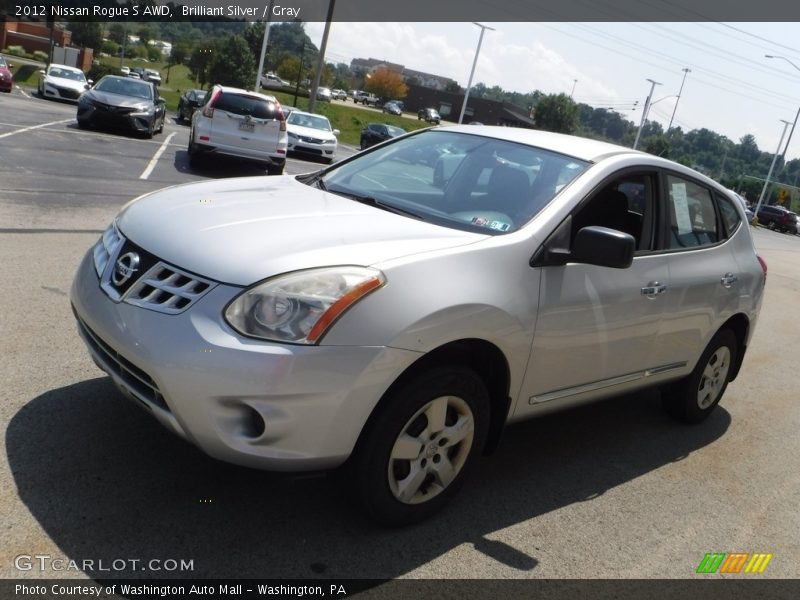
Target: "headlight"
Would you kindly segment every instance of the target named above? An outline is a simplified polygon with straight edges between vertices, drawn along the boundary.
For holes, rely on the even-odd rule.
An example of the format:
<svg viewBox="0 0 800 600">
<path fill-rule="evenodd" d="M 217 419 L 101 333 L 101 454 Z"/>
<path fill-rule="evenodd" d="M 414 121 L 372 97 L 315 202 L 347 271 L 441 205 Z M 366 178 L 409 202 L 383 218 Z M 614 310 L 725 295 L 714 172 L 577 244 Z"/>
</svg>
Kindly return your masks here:
<svg viewBox="0 0 800 600">
<path fill-rule="evenodd" d="M 288 132 L 288 137 L 293 139 L 297 139 L 299 137 L 298 135 L 291 132 Z"/>
<path fill-rule="evenodd" d="M 116 222 L 112 222 L 104 232 L 93 248 L 93 260 L 95 269 L 98 277 L 101 277 L 110 259 L 116 252 L 119 247 L 123 242 L 122 236 L 116 226 Z"/>
<path fill-rule="evenodd" d="M 256 285 L 241 294 L 230 303 L 224 314 L 226 321 L 235 329 L 244 335 L 268 340 L 308 344 L 315 344 L 335 320 L 353 304 L 385 283 L 384 275 L 375 269 L 353 266 L 344 266 L 313 269 L 281 275 Z"/>
</svg>

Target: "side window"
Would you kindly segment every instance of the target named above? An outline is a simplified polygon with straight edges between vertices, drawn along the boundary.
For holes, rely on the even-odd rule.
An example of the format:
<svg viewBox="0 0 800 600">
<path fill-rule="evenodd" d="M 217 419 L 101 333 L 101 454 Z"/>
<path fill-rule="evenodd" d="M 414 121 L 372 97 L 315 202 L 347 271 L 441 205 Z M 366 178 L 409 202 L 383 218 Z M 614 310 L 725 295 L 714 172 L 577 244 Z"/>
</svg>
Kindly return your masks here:
<svg viewBox="0 0 800 600">
<path fill-rule="evenodd" d="M 649 174 L 632 174 L 616 178 L 594 194 L 573 216 L 572 227 L 573 240 L 579 229 L 588 226 L 602 226 L 627 233 L 634 237 L 637 251 L 653 250 L 654 194 L 654 176 Z"/>
<path fill-rule="evenodd" d="M 731 200 L 721 195 L 717 195 L 717 201 L 725 228 L 728 236 L 730 236 L 738 227 L 741 222 L 741 218 L 736 208 Z"/>
<path fill-rule="evenodd" d="M 667 175 L 668 197 L 668 231 L 667 247 L 671 249 L 692 248 L 707 246 L 717 243 L 721 238 L 718 228 L 716 214 L 711 194 L 708 189 L 688 180 L 672 175 Z"/>
</svg>

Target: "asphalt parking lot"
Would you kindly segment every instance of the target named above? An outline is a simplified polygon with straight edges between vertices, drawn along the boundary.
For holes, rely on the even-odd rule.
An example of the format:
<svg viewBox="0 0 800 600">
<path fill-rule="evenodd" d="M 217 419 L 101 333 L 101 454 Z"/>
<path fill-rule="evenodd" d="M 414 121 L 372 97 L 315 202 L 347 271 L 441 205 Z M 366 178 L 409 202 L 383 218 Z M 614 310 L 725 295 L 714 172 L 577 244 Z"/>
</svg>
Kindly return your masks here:
<svg viewBox="0 0 800 600">
<path fill-rule="evenodd" d="M 97 577 L 96 571 L 19 570 L 15 556 L 43 554 L 58 558 L 112 562 L 118 558 L 193 560 L 192 572 L 141 572 L 131 566 L 110 576 L 301 578 L 692 578 L 706 552 L 767 552 L 775 555 L 762 578 L 800 578 L 800 450 L 797 369 L 800 323 L 796 307 L 800 284 L 800 237 L 759 229 L 753 232 L 758 250 L 769 264 L 767 291 L 756 334 L 739 378 L 729 388 L 719 409 L 701 427 L 676 424 L 663 415 L 657 390 L 625 397 L 510 427 L 495 455 L 481 461 L 456 502 L 433 520 L 404 530 L 375 529 L 356 513 L 336 477 L 285 477 L 218 463 L 166 431 L 121 395 L 91 361 L 75 331 L 66 291 L 81 257 L 124 203 L 147 191 L 187 181 L 260 173 L 231 163 L 190 170 L 185 150 L 189 128 L 169 120 L 164 133 L 151 140 L 76 129 L 73 106 L 16 95 L 0 97 L 0 298 L 2 460 L 0 464 L 0 511 L 3 515 L 0 578 Z M 322 164 L 289 159 L 285 172 L 293 174 L 319 169 Z"/>
</svg>

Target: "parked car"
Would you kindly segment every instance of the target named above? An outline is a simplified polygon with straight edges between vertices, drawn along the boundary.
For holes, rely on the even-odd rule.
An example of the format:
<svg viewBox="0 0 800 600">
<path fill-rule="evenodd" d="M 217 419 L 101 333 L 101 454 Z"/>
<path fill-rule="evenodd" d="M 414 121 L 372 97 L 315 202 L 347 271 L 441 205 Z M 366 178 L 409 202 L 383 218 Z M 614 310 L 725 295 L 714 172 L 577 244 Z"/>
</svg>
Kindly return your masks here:
<svg viewBox="0 0 800 600">
<path fill-rule="evenodd" d="M 99 126 L 122 127 L 141 134 L 151 139 L 155 133 L 161 133 L 164 127 L 166 111 L 166 102 L 159 94 L 156 86 L 152 83 L 114 75 L 105 75 L 95 85 L 80 96 L 77 109 L 77 123 L 80 128 Z"/>
<path fill-rule="evenodd" d="M 130 73 L 131 72 L 129 67 L 127 66 L 122 66 L 121 68 L 120 66 L 120 71 L 123 75 L 128 76 Z"/>
<path fill-rule="evenodd" d="M 191 89 L 183 93 L 179 100 L 177 111 L 177 118 L 181 121 L 191 120 L 195 110 L 204 104 L 207 94 L 206 90 L 196 89 Z"/>
<path fill-rule="evenodd" d="M 381 100 L 378 97 L 371 93 L 363 91 L 357 91 L 354 100 L 355 103 L 361 103 L 366 106 L 377 106 Z"/>
<path fill-rule="evenodd" d="M 754 214 L 750 207 L 750 203 L 742 196 L 733 190 L 729 190 L 736 198 L 740 203 L 745 213 L 746 218 L 748 223 L 752 223 L 754 218 Z"/>
<path fill-rule="evenodd" d="M 318 101 L 319 100 L 331 102 L 332 98 L 332 92 L 329 88 L 325 87 L 318 87 L 316 95 Z"/>
<path fill-rule="evenodd" d="M 135 79 L 141 79 L 141 75 L 137 72 L 132 71 L 128 73 L 127 77 Z"/>
<path fill-rule="evenodd" d="M 285 116 L 277 99 L 273 96 L 256 93 L 242 89 L 216 85 L 210 92 L 202 109 L 195 112 L 192 118 L 188 149 L 190 165 L 197 166 L 200 158 L 211 155 L 224 155 L 257 162 L 264 165 L 269 175 L 280 175 L 283 171 L 286 157 L 288 140 Z"/>
<path fill-rule="evenodd" d="M 0 91 L 11 93 L 13 85 L 12 65 L 11 65 L 5 61 L 4 57 L 0 56 Z"/>
<path fill-rule="evenodd" d="M 536 130 L 464 126 L 420 130 L 306 176 L 217 180 L 170 187 L 127 204 L 80 263 L 70 294 L 79 332 L 93 358 L 121 390 L 162 424 L 217 459 L 259 468 L 298 471 L 333 468 L 347 462 L 353 491 L 368 516 L 394 526 L 422 520 L 449 502 L 480 455 L 494 447 L 507 423 L 657 385 L 667 411 L 685 422 L 700 422 L 710 415 L 739 372 L 755 328 L 766 282 L 766 264 L 757 256 L 739 204 L 715 181 L 677 163 L 603 142 Z M 433 186 L 432 151 L 461 159 L 443 189 Z"/>
<path fill-rule="evenodd" d="M 797 215 L 782 207 L 773 205 L 762 205 L 758 211 L 758 222 L 770 229 L 781 231 L 794 234 L 798 232 Z"/>
<path fill-rule="evenodd" d="M 146 80 L 145 68 L 141 67 L 130 67 L 130 71 L 128 75 L 132 77 L 138 77 L 139 79 Z"/>
<path fill-rule="evenodd" d="M 401 111 L 404 111 L 405 109 L 405 105 L 403 101 L 399 100 L 391 100 L 390 102 L 394 103 L 395 104 L 399 107 Z"/>
<path fill-rule="evenodd" d="M 90 88 L 92 82 L 87 80 L 84 74 L 80 69 L 61 64 L 51 64 L 47 69 L 39 71 L 38 93 L 41 98 L 46 98 L 73 101 L 77 101 L 81 94 Z"/>
<path fill-rule="evenodd" d="M 402 111 L 400 107 L 394 102 L 388 102 L 383 105 L 382 112 L 394 115 L 402 115 Z"/>
<path fill-rule="evenodd" d="M 288 151 L 318 157 L 329 163 L 334 160 L 338 144 L 337 137 L 341 131 L 333 129 L 327 117 L 297 110 L 293 110 L 287 117 L 288 143 Z"/>
<path fill-rule="evenodd" d="M 275 74 L 267 73 L 261 77 L 261 86 L 264 88 L 282 88 L 292 86 L 289 82 L 285 81 Z"/>
<path fill-rule="evenodd" d="M 336 89 L 332 90 L 332 95 L 333 99 L 344 101 L 346 101 L 348 96 L 347 97 L 347 92 L 341 89 Z"/>
<path fill-rule="evenodd" d="M 418 120 L 424 120 L 424 121 L 438 125 L 441 120 L 439 113 L 435 109 L 431 108 L 423 108 L 418 111 Z"/>
<path fill-rule="evenodd" d="M 407 133 L 402 128 L 380 123 L 370 123 L 362 130 L 360 138 L 360 148 L 362 150 L 379 143 Z"/>
<path fill-rule="evenodd" d="M 144 69 L 144 75 L 142 79 L 149 81 L 153 83 L 157 86 L 161 86 L 162 80 L 161 75 L 157 71 L 150 69 Z"/>
</svg>

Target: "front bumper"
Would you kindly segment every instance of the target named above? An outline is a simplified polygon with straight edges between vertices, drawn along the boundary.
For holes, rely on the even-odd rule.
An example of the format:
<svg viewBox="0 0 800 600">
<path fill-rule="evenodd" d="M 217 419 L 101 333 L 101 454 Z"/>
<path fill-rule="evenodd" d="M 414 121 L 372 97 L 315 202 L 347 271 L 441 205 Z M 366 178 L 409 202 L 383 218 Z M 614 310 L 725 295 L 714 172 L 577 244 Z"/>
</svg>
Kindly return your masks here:
<svg viewBox="0 0 800 600">
<path fill-rule="evenodd" d="M 97 365 L 109 374 L 122 392 L 148 409 L 162 424 L 216 458 L 241 465 L 283 471 L 298 471 L 331 468 L 342 463 L 351 453 L 365 423 L 381 396 L 398 375 L 420 356 L 415 352 L 383 347 L 304 346 L 262 342 L 238 336 L 222 319 L 222 309 L 241 289 L 220 284 L 185 311 L 174 316 L 112 301 L 100 287 L 90 252 L 83 258 L 71 290 L 71 300 L 79 325 L 79 331 Z"/>
<path fill-rule="evenodd" d="M 115 111 L 106 110 L 90 104 L 79 102 L 77 112 L 77 120 L 83 123 L 95 125 L 103 127 L 118 128 L 129 130 L 138 133 L 146 133 L 153 127 L 156 119 L 156 113 L 143 113 L 126 111 L 126 109 L 119 109 Z"/>
</svg>

